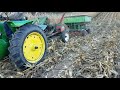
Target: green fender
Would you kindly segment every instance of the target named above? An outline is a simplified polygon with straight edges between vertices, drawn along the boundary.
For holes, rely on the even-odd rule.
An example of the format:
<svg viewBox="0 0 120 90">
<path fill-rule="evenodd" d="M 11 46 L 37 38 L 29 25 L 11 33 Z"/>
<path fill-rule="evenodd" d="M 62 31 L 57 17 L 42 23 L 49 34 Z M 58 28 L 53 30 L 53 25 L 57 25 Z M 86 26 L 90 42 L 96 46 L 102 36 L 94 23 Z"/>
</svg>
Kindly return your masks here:
<svg viewBox="0 0 120 90">
<path fill-rule="evenodd" d="M 8 48 L 9 46 L 9 39 L 6 35 L 6 33 L 4 29 L 4 24 L 3 26 L 4 22 L 5 21 L 1 22 L 0 23 L 0 34 L 1 32 L 2 36 L 0 36 L 0 61 L 6 56 L 9 54 Z M 30 24 L 28 23 L 32 24 L 33 21 L 27 20 L 23 20 L 25 21 L 7 21 L 7 23 L 11 28 L 14 33 L 17 29 L 18 28 L 26 24 Z"/>
<path fill-rule="evenodd" d="M 9 21 L 7 22 L 10 27 L 20 27 L 26 24 L 30 24 L 28 23 L 32 24 L 33 21 L 28 20 L 24 20 L 22 21 Z"/>
<path fill-rule="evenodd" d="M 0 60 L 1 60 L 6 56 L 7 56 L 9 52 L 8 53 L 8 49 L 9 43 L 4 40 L 5 39 L 0 39 Z"/>
</svg>

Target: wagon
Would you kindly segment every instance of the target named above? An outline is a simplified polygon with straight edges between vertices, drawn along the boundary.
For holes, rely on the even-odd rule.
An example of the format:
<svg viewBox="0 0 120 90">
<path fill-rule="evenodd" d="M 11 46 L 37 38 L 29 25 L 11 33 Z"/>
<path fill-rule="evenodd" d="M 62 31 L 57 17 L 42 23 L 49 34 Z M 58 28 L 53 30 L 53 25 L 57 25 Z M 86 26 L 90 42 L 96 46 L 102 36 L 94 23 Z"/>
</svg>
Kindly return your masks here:
<svg viewBox="0 0 120 90">
<path fill-rule="evenodd" d="M 87 35 L 85 34 L 90 33 L 90 29 L 88 25 L 90 23 L 92 19 L 92 17 L 90 16 L 85 15 L 81 15 L 79 16 L 72 16 L 64 17 L 64 22 L 70 29 L 70 31 L 79 31 L 83 34 L 81 35 Z"/>
</svg>

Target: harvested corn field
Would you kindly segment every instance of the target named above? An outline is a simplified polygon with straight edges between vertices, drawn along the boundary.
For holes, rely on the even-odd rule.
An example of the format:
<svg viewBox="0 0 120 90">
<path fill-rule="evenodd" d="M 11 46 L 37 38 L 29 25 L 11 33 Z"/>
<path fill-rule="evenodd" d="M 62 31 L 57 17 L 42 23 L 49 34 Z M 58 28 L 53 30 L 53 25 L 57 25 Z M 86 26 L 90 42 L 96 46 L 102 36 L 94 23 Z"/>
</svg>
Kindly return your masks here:
<svg viewBox="0 0 120 90">
<path fill-rule="evenodd" d="M 96 16 L 92 18 L 92 22 L 89 25 L 92 33 L 84 37 L 80 36 L 81 35 L 75 36 L 71 35 L 68 43 L 64 43 L 62 42 L 57 38 L 54 39 L 49 42 L 48 50 L 47 55 L 45 61 L 37 65 L 36 67 L 30 68 L 22 72 L 18 70 L 9 62 L 9 58 L 7 57 L 6 56 L 5 60 L 0 62 L 0 77 L 3 78 L 119 78 L 120 72 L 120 60 L 119 62 L 120 56 L 120 13 L 118 12 L 101 12 Z M 40 14 L 41 15 L 40 13 L 35 13 L 36 16 Z M 33 16 L 31 15 L 31 17 L 35 17 Z M 55 13 L 51 14 L 54 15 L 54 14 Z M 66 14 L 69 15 L 69 14 L 70 13 Z"/>
</svg>

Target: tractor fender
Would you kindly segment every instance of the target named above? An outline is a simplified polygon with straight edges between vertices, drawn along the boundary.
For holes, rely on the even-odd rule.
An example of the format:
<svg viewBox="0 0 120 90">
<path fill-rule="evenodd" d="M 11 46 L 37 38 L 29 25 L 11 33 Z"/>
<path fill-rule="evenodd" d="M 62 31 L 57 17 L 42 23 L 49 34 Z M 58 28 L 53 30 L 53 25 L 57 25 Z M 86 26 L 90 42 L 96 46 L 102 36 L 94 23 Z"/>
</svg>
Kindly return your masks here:
<svg viewBox="0 0 120 90">
<path fill-rule="evenodd" d="M 32 24 L 33 21 L 27 20 L 23 20 L 21 21 L 8 21 L 7 24 L 11 27 L 20 27 L 26 24 Z"/>
</svg>

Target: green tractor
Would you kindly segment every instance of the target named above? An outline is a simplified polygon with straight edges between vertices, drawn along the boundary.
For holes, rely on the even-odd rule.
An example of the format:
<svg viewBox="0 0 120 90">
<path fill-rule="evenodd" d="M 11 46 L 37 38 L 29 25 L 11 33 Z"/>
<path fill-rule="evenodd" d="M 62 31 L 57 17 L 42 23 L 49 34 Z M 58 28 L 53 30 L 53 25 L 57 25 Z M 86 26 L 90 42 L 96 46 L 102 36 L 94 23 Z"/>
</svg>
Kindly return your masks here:
<svg viewBox="0 0 120 90">
<path fill-rule="evenodd" d="M 62 24 L 63 19 L 64 15 L 63 15 L 61 19 L 60 23 L 54 25 L 50 25 L 50 22 L 48 18 L 46 17 L 39 17 L 35 19 L 31 20 L 27 20 L 27 18 L 20 18 L 22 19 L 12 18 L 12 19 L 7 16 L 8 17 L 5 17 L 1 16 L 0 19 L 1 20 L 0 23 L 0 60 L 1 60 L 5 59 L 3 58 L 9 55 L 10 60 L 18 69 L 23 70 L 27 69 L 30 66 L 28 65 L 32 65 L 34 66 L 38 64 L 43 61 L 46 55 L 46 51 L 47 51 L 48 44 L 47 40 L 50 39 L 55 36 L 60 36 L 62 41 L 65 42 L 67 42 L 69 39 L 69 31 L 68 27 L 64 24 Z"/>
</svg>

